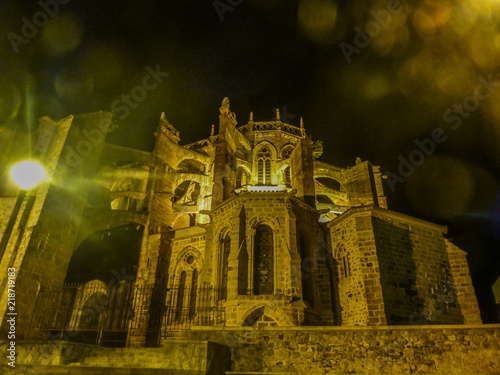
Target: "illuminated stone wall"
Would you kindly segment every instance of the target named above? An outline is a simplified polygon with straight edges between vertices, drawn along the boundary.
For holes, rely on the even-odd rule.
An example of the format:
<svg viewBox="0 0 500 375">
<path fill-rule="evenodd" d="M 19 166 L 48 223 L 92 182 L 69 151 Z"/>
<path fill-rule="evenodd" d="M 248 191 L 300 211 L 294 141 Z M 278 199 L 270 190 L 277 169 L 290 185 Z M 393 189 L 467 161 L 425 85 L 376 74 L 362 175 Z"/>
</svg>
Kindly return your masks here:
<svg viewBox="0 0 500 375">
<path fill-rule="evenodd" d="M 479 312 L 470 277 L 463 252 L 444 239 L 446 228 L 441 226 L 383 209 L 366 207 L 353 209 L 327 224 L 330 229 L 340 303 L 341 325 L 363 325 L 406 324 L 481 323 Z M 344 256 L 339 251 L 343 246 L 346 250 L 349 272 L 345 272 Z"/>
<path fill-rule="evenodd" d="M 262 328 L 257 330 L 245 327 L 231 328 L 198 329 L 192 333 L 192 338 L 211 341 L 229 346 L 231 350 L 231 367 L 232 371 L 278 372 L 322 374 L 344 374 L 348 373 L 369 374 L 462 374 L 497 374 L 500 367 L 500 325 L 480 326 L 451 326 L 425 326 L 361 327 L 312 327 Z"/>
</svg>

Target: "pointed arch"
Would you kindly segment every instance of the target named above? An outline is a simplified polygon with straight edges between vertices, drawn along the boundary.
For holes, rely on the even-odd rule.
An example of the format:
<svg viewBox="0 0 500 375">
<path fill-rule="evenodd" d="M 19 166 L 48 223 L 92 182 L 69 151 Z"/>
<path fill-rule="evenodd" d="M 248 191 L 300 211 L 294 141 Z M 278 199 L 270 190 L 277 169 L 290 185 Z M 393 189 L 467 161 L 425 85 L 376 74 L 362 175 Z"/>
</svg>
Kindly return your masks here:
<svg viewBox="0 0 500 375">
<path fill-rule="evenodd" d="M 275 147 L 269 141 L 263 141 L 254 147 L 254 163 L 256 163 L 257 169 L 257 185 L 271 185 L 273 182 L 273 166 L 277 158 L 277 151 Z"/>
<path fill-rule="evenodd" d="M 292 153 L 294 149 L 295 148 L 293 144 L 289 143 L 285 145 L 281 148 L 281 150 L 280 155 L 282 160 L 285 160 L 290 158 Z"/>
<path fill-rule="evenodd" d="M 271 325 L 274 321 L 276 326 L 293 326 L 293 323 L 289 316 L 280 308 L 271 302 L 265 303 L 250 307 L 244 314 L 238 325 L 243 326 L 259 326 L 263 323 L 267 325 L 271 322 Z"/>
</svg>

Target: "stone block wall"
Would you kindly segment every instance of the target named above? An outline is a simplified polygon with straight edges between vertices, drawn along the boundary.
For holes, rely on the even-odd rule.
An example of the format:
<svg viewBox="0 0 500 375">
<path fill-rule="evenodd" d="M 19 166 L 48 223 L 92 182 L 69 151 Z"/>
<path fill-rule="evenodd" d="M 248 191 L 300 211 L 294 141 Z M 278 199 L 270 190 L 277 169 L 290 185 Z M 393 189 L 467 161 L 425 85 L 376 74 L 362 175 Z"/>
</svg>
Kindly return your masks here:
<svg viewBox="0 0 500 375">
<path fill-rule="evenodd" d="M 466 253 L 449 241 L 445 241 L 451 268 L 451 274 L 453 278 L 457 296 L 457 301 L 460 306 L 461 311 L 465 324 L 480 324 L 481 322 L 480 313 L 466 258 Z"/>
<path fill-rule="evenodd" d="M 16 202 L 16 197 L 3 197 L 5 198 L 0 198 L 0 208 L 1 206 L 0 215 L 0 239 L 3 235 L 13 209 Z"/>
<path fill-rule="evenodd" d="M 25 365 L 42 366 L 39 370 L 43 370 L 43 366 L 55 366 L 56 373 L 65 373 L 63 366 L 71 366 L 71 373 L 99 374 L 107 373 L 105 369 L 113 368 L 132 369 L 137 369 L 136 374 L 142 373 L 139 369 L 160 369 L 181 370 L 187 373 L 208 374 L 224 374 L 225 370 L 229 368 L 229 351 L 225 346 L 211 342 L 193 340 L 189 341 L 176 340 L 163 342 L 162 346 L 158 348 L 109 348 L 95 347 L 88 345 L 56 341 L 44 342 L 21 342 L 16 347 L 16 365 L 21 368 Z M 0 349 L 6 352 L 7 345 L 6 341 L 0 341 Z"/>
<path fill-rule="evenodd" d="M 337 291 L 340 309 L 336 314 L 341 316 L 336 319 L 341 325 L 350 326 L 358 326 L 386 324 L 384 305 L 382 295 L 375 243 L 369 215 L 364 214 L 356 215 L 345 214 L 329 223 L 332 244 L 333 272 L 337 281 Z"/>
<path fill-rule="evenodd" d="M 413 324 L 417 323 L 434 324 L 463 324 L 465 315 L 471 324 L 480 323 L 479 312 L 466 261 L 462 251 L 445 242 L 445 227 L 380 208 L 366 207 L 353 208 L 328 224 L 332 241 L 333 269 L 334 277 L 338 280 L 336 292 L 339 301 L 336 314 L 341 316 L 339 323 L 343 325 L 356 325 Z"/>
<path fill-rule="evenodd" d="M 305 316 L 305 320 L 304 324 L 319 325 L 333 325 L 332 290 L 333 280 L 331 272 L 327 265 L 329 256 L 331 250 L 323 229 L 318 222 L 318 212 L 297 199 L 291 200 L 296 223 L 296 228 L 290 228 L 290 237 L 291 247 L 300 253 L 298 238 L 303 237 L 305 249 L 305 259 L 301 261 L 301 276 L 304 280 L 301 286 L 303 298 L 308 292 L 312 301 L 308 301 L 307 307 L 304 312 Z M 310 291 L 304 291 L 305 286 Z"/>
<path fill-rule="evenodd" d="M 309 374 L 411 374 L 432 374 L 469 375 L 498 374 L 500 367 L 500 325 L 478 326 L 449 325 L 445 326 L 344 327 L 270 327 L 258 329 L 243 327 L 234 328 L 196 329 L 192 331 L 192 338 L 212 341 L 229 347 L 231 351 L 231 370 L 245 372 L 279 372 Z"/>
<path fill-rule="evenodd" d="M 446 249 L 444 235 L 447 228 L 383 210 L 374 210 L 372 218 L 373 230 L 375 234 L 378 261 L 380 266 L 380 276 L 388 324 L 414 324 L 416 320 L 423 320 L 428 324 L 444 324 L 451 323 L 460 324 L 464 322 L 457 298 L 457 293 Z"/>
<path fill-rule="evenodd" d="M 344 185 L 349 194 L 350 206 L 372 205 L 379 207 L 387 207 L 386 197 L 384 196 L 379 167 L 376 167 L 367 161 L 355 165 L 343 171 Z"/>
</svg>

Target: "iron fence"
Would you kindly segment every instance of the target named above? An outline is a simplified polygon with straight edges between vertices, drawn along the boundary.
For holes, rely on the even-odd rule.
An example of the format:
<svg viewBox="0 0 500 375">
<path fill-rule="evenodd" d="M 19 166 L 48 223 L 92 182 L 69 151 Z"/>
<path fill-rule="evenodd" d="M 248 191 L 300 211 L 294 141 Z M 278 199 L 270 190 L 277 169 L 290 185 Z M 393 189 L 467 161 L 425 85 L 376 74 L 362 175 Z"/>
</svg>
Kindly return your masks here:
<svg viewBox="0 0 500 375">
<path fill-rule="evenodd" d="M 181 287 L 159 290 L 149 286 L 137 286 L 132 283 L 122 283 L 111 288 L 106 287 L 103 283 L 97 281 L 84 284 L 71 284 L 59 289 L 48 289 L 39 291 L 29 329 L 29 339 L 49 339 L 70 341 L 109 347 L 123 347 L 132 339 L 144 337 L 145 346 L 158 346 L 162 337 L 188 337 L 192 326 L 217 326 L 224 325 L 225 315 L 223 304 L 226 298 L 226 290 L 209 287 L 201 287 L 197 288 Z"/>
<path fill-rule="evenodd" d="M 167 291 L 166 296 L 166 305 L 163 317 L 162 332 L 162 337 L 182 337 L 189 335 L 189 331 L 192 326 L 221 326 L 225 324 L 225 310 L 222 304 L 225 302 L 227 292 L 225 287 L 219 289 L 208 286 L 209 287 L 191 288 L 172 288 Z"/>
</svg>

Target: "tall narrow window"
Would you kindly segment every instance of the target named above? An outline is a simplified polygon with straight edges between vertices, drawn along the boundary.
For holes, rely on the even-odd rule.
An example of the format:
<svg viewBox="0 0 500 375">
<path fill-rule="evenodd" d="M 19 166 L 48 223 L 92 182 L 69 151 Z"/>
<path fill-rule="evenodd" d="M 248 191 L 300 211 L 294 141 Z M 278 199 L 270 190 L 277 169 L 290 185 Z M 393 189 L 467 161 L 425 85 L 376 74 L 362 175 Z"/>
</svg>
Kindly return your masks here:
<svg viewBox="0 0 500 375">
<path fill-rule="evenodd" d="M 270 160 L 266 160 L 264 161 L 265 165 L 265 184 L 268 185 L 271 183 L 271 162 Z"/>
<path fill-rule="evenodd" d="M 230 251 L 231 241 L 230 236 L 228 231 L 224 237 L 221 242 L 220 250 L 222 254 L 221 261 L 221 266 L 220 291 L 220 299 L 224 301 L 227 297 L 227 292 L 228 270 L 228 262 Z"/>
<path fill-rule="evenodd" d="M 182 271 L 178 288 L 177 298 L 176 313 L 176 321 L 180 321 L 182 318 L 184 303 L 185 286 L 186 282 L 186 271 Z"/>
<path fill-rule="evenodd" d="M 350 258 L 344 245 L 340 245 L 338 258 L 341 263 L 341 269 L 342 267 L 341 273 L 344 278 L 351 276 L 351 271 Z"/>
<path fill-rule="evenodd" d="M 189 307 L 189 318 L 191 319 L 194 317 L 195 313 L 196 306 L 197 290 L 198 272 L 196 268 L 195 270 L 193 270 L 191 286 L 190 298 Z"/>
<path fill-rule="evenodd" d="M 254 240 L 254 295 L 273 294 L 274 292 L 274 274 L 273 269 L 274 265 L 273 258 L 273 234 L 271 228 L 266 225 L 259 225 L 256 229 Z"/>
<path fill-rule="evenodd" d="M 236 173 L 236 189 L 239 189 L 247 185 L 247 175 L 246 171 L 243 168 L 239 167 Z"/>
<path fill-rule="evenodd" d="M 302 290 L 303 300 L 308 302 L 313 307 L 313 300 L 312 267 L 312 260 L 308 253 L 307 248 L 306 242 L 304 237 L 301 233 L 297 233 L 297 244 L 298 250 L 301 260 L 301 268 Z"/>
<path fill-rule="evenodd" d="M 291 187 L 291 173 L 290 168 L 289 166 L 285 168 L 284 173 L 284 178 L 286 187 Z"/>
<path fill-rule="evenodd" d="M 242 186 L 242 168 L 238 168 L 237 172 L 236 173 L 236 183 L 235 187 L 236 189 L 240 189 Z"/>
<path fill-rule="evenodd" d="M 271 185 L 271 152 L 269 148 L 264 146 L 259 151 L 257 154 L 258 168 L 258 183 L 262 185 Z"/>
</svg>

